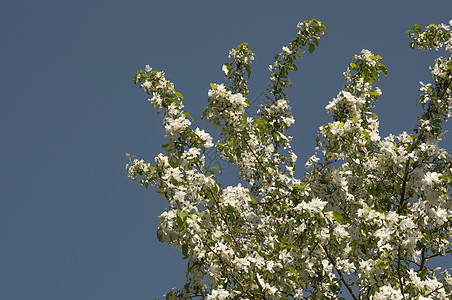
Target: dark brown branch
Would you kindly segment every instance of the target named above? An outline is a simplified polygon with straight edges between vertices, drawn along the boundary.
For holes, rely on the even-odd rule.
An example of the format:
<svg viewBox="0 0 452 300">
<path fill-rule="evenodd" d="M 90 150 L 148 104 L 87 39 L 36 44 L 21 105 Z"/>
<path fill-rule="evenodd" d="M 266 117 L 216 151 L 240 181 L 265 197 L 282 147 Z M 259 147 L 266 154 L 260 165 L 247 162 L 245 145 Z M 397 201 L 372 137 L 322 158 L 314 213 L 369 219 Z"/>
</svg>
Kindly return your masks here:
<svg viewBox="0 0 452 300">
<path fill-rule="evenodd" d="M 409 172 L 409 166 L 411 159 L 412 158 L 408 158 L 406 163 L 405 166 L 404 176 L 402 182 L 401 197 L 399 206 L 397 214 L 398 212 L 399 216 L 402 212 L 403 208 L 405 204 L 405 200 L 406 187 L 407 179 Z"/>
<path fill-rule="evenodd" d="M 338 269 L 335 262 L 331 256 L 330 255 L 326 247 L 324 246 L 322 246 L 322 247 L 326 254 L 328 259 L 335 269 L 336 271 L 339 275 L 342 282 L 346 287 L 350 294 L 353 298 L 355 300 L 359 300 L 357 296 L 355 294 L 352 289 L 347 282 L 344 277 L 342 271 Z"/>
</svg>

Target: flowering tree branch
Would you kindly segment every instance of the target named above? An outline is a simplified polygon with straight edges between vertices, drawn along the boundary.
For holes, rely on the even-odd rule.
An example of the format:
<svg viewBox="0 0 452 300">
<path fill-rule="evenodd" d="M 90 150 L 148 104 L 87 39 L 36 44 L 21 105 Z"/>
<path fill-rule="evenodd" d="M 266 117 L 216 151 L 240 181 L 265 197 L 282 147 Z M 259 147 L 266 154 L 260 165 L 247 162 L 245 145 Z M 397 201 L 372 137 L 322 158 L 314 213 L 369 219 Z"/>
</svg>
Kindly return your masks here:
<svg viewBox="0 0 452 300">
<path fill-rule="evenodd" d="M 382 91 L 375 85 L 387 71 L 381 57 L 365 49 L 352 57 L 344 74 L 345 86 L 325 107 L 333 121 L 320 127 L 316 140 L 317 146 L 305 165 L 307 171 L 301 179 L 295 177 L 297 156 L 291 149 L 292 136 L 286 135 L 294 121 L 286 89 L 291 86 L 290 73 L 299 69 L 294 62 L 302 58 L 305 49 L 312 53 L 327 29 L 319 20 L 312 19 L 299 23 L 296 37 L 276 55 L 274 63 L 269 66 L 270 80 L 266 93 L 267 102 L 260 107 L 257 118 L 246 117 L 245 112 L 250 105 L 248 80 L 255 55 L 244 42 L 229 52 L 230 61 L 224 64 L 225 83 L 212 83 L 202 117 L 221 131 L 220 141 L 214 143 L 211 135 L 201 129 L 191 127 L 191 115 L 183 109 L 183 96 L 166 77 L 164 73 L 147 66 L 135 74 L 133 81 L 150 96 L 149 102 L 163 118 L 163 125 L 168 143 L 162 146 L 166 150 L 155 157 L 155 165 L 129 156 L 128 176 L 146 187 L 153 185 L 160 196 L 168 201 L 168 207 L 159 217 L 158 240 L 173 245 L 187 260 L 187 282 L 182 289 L 169 291 L 166 299 L 342 299 L 341 292 L 347 293 L 354 299 L 452 299 L 452 276 L 449 269 L 433 269 L 429 264 L 435 258 L 450 255 L 452 238 L 452 156 L 438 145 L 445 135 L 443 124 L 451 117 L 452 97 L 452 24 L 432 24 L 423 29 L 417 24 L 407 32 L 411 39 L 410 47 L 428 50 L 444 48 L 448 57 L 438 57 L 431 68 L 433 83 L 420 83 L 418 101 L 423 108 L 413 135 L 406 132 L 380 137 L 379 120 L 373 109 Z M 223 188 L 216 176 L 219 169 L 216 165 L 209 168 L 205 163 L 205 152 L 213 147 L 220 158 L 238 167 L 243 184 Z"/>
</svg>

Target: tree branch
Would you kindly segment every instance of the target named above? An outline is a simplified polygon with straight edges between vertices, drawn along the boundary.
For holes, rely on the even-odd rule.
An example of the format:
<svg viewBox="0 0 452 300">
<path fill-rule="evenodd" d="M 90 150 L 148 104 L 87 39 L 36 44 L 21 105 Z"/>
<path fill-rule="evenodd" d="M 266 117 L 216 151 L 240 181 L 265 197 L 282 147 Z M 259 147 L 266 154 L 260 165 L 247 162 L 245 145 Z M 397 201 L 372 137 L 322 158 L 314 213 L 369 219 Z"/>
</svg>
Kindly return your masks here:
<svg viewBox="0 0 452 300">
<path fill-rule="evenodd" d="M 342 271 L 338 269 L 335 262 L 331 256 L 330 255 L 326 247 L 324 246 L 322 246 L 322 247 L 326 254 L 328 259 L 330 262 L 334 267 L 336 271 L 339 275 L 342 282 L 346 287 L 350 294 L 353 298 L 355 300 L 359 300 L 357 296 L 355 294 L 352 289 L 347 282 L 344 277 Z"/>
</svg>

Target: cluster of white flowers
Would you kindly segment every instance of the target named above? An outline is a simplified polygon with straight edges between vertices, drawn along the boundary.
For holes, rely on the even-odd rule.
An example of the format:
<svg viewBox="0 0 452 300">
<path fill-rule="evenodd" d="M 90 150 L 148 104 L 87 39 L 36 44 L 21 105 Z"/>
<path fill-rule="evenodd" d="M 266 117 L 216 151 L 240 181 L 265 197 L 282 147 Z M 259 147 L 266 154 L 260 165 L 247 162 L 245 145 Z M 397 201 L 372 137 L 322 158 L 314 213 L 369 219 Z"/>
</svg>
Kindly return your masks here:
<svg viewBox="0 0 452 300">
<path fill-rule="evenodd" d="M 250 76 L 251 64 L 255 58 L 255 54 L 250 50 L 246 42 L 237 46 L 236 48 L 229 51 L 229 58 L 233 58 L 233 63 L 226 63 L 221 67 L 225 75 L 225 79 L 233 83 L 227 88 L 235 94 L 240 93 L 246 97 L 248 93 L 248 83 L 246 79 L 245 80 L 245 75 Z"/>
<path fill-rule="evenodd" d="M 215 289 L 213 290 L 212 290 L 211 294 L 207 296 L 206 300 L 219 300 L 228 299 L 228 297 L 230 294 L 227 290 L 221 289 Z"/>
<path fill-rule="evenodd" d="M 300 21 L 297 25 L 298 30 L 299 29 L 297 37 L 298 37 L 303 41 L 311 40 L 313 42 L 317 45 L 317 44 L 323 34 L 324 35 L 326 32 L 326 27 L 319 21 L 315 19 L 312 19 L 301 22 Z"/>
<path fill-rule="evenodd" d="M 246 55 L 247 53 L 240 51 L 236 49 L 231 49 L 229 53 L 229 58 L 231 58 L 232 57 L 236 63 L 241 63 L 245 64 L 249 63 L 249 60 L 254 60 L 255 58 L 254 54 L 249 55 Z"/>
<path fill-rule="evenodd" d="M 291 138 L 286 136 L 285 132 L 295 121 L 291 112 L 291 109 L 288 103 L 288 96 L 285 89 L 293 84 L 288 76 L 289 72 L 298 69 L 294 62 L 301 58 L 304 52 L 302 47 L 309 46 L 309 52 L 313 52 L 321 36 L 326 33 L 326 28 L 319 20 L 311 19 L 306 21 L 298 23 L 297 27 L 299 30 L 295 39 L 286 46 L 282 46 L 282 52 L 277 55 L 274 63 L 268 68 L 271 73 L 270 78 L 271 83 L 267 89 L 268 92 L 266 96 L 269 102 L 262 106 L 258 113 L 262 119 L 268 124 L 268 130 L 273 133 L 271 142 L 284 148 L 290 148 L 290 144 Z"/>
<path fill-rule="evenodd" d="M 285 128 L 289 128 L 295 121 L 291 113 L 291 108 L 288 103 L 286 99 L 279 99 L 270 105 L 264 106 L 258 112 L 267 119 L 272 126 L 279 121 Z"/>
<path fill-rule="evenodd" d="M 373 57 L 374 56 L 372 52 L 366 49 L 363 49 L 359 55 L 355 55 L 353 58 L 357 60 L 361 60 L 363 61 L 371 67 L 375 67 L 376 66 L 376 62 Z"/>
<path fill-rule="evenodd" d="M 246 99 L 241 93 L 233 94 L 222 84 L 216 85 L 212 84 L 212 89 L 209 90 L 208 95 L 208 101 L 209 105 L 205 108 L 203 116 L 210 124 L 217 127 L 221 125 L 234 126 L 239 125 L 242 115 L 245 111 L 245 107 L 249 104 L 246 103 Z"/>
<path fill-rule="evenodd" d="M 142 185 L 148 184 L 151 183 L 151 178 L 154 177 L 150 174 L 154 169 L 151 165 L 143 160 L 134 159 L 132 163 L 131 161 L 130 167 L 128 164 L 128 177 L 133 180 L 137 180 L 138 177 L 142 177 L 140 179 Z"/>
<path fill-rule="evenodd" d="M 195 131 L 195 134 L 203 141 L 204 145 L 205 148 L 209 148 L 213 146 L 212 140 L 213 142 L 213 140 L 211 136 L 203 130 L 202 130 L 197 127 Z"/>
<path fill-rule="evenodd" d="M 228 84 L 212 84 L 203 116 L 210 124 L 221 128 L 221 140 L 214 145 L 212 137 L 202 129 L 190 129 L 189 113 L 183 111 L 182 96 L 165 77 L 163 72 L 153 71 L 148 65 L 133 78 L 152 97 L 149 101 L 163 116 L 165 135 L 169 141 L 165 152 L 155 158 L 155 167 L 144 161 L 135 159 L 128 164 L 129 177 L 144 185 L 153 184 L 160 196 L 168 201 L 168 207 L 160 216 L 161 221 L 157 234 L 159 240 L 171 244 L 188 259 L 187 284 L 179 291 L 173 290 L 166 294 L 166 299 L 341 299 L 341 292 L 349 293 L 353 299 L 452 299 L 452 278 L 449 271 L 431 268 L 428 263 L 436 258 L 451 253 L 452 225 L 452 156 L 438 145 L 445 135 L 441 125 L 450 117 L 452 73 L 450 57 L 436 60 L 432 69 L 434 84 L 421 84 L 419 99 L 424 111 L 413 134 L 405 132 L 380 138 L 378 117 L 374 112 L 374 105 L 382 91 L 374 85 L 386 69 L 379 56 L 365 49 L 353 57 L 344 75 L 346 82 L 344 89 L 325 107 L 334 120 L 320 128 L 315 153 L 306 162 L 307 172 L 302 180 L 294 177 L 297 157 L 290 147 L 291 137 L 285 132 L 294 122 L 285 88 L 291 85 L 288 73 L 297 69 L 294 63 L 306 46 L 311 53 L 326 30 L 323 24 L 315 19 L 299 23 L 297 38 L 284 48 L 269 69 L 271 73 L 267 96 L 268 101 L 259 111 L 259 119 L 245 117 L 249 87 L 244 75 L 249 75 L 254 55 L 245 42 L 229 52 L 233 62 L 222 66 Z M 215 171 L 204 166 L 205 149 L 215 146 L 222 158 L 237 166 L 245 185 L 223 187 L 215 178 Z M 451 25 L 429 25 L 424 32 L 415 26 L 411 33 L 412 45 L 425 49 L 437 49 L 443 45 L 450 51 Z"/>
<path fill-rule="evenodd" d="M 427 29 L 422 32 L 422 28 L 418 24 L 414 25 L 412 29 L 408 33 L 412 40 L 410 45 L 413 49 L 416 46 L 423 50 L 430 50 L 432 49 L 437 50 L 442 47 L 446 43 L 445 50 L 452 53 L 452 34 L 451 36 L 452 19 L 448 25 L 444 24 L 431 24 L 425 28 Z"/>
<path fill-rule="evenodd" d="M 399 289 L 395 289 L 390 285 L 385 285 L 380 288 L 379 291 L 374 294 L 371 298 L 371 300 L 403 300 L 404 296 L 403 295 Z"/>
<path fill-rule="evenodd" d="M 332 111 L 345 110 L 348 112 L 356 111 L 360 110 L 362 106 L 365 102 L 365 99 L 356 97 L 350 93 L 346 91 L 341 91 L 336 98 L 335 98 L 325 107 L 328 112 L 331 113 Z"/>
</svg>

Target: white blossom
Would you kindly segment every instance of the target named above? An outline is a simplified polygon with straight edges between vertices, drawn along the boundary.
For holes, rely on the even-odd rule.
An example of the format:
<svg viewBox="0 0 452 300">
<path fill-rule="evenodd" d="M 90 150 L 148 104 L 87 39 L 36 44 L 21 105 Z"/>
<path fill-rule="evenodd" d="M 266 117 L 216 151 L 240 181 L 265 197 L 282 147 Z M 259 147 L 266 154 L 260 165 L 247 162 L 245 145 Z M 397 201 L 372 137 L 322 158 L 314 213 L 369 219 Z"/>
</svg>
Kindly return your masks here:
<svg viewBox="0 0 452 300">
<path fill-rule="evenodd" d="M 186 287 L 166 293 L 167 299 L 190 299 L 196 297 L 211 299 L 259 298 L 274 299 L 338 299 L 336 292 L 356 293 L 354 298 L 379 299 L 450 299 L 452 276 L 442 265 L 435 269 L 429 262 L 450 254 L 452 230 L 451 165 L 452 155 L 440 146 L 445 135 L 444 124 L 451 115 L 452 100 L 451 89 L 450 56 L 436 59 L 431 68 L 433 83 L 420 83 L 418 100 L 423 111 L 414 124 L 416 129 L 381 137 L 374 105 L 382 93 L 375 84 L 386 71 L 381 57 L 365 49 L 353 56 L 344 74 L 345 86 L 325 107 L 333 119 L 319 128 L 314 151 L 305 164 L 306 172 L 302 178 L 297 178 L 296 162 L 298 157 L 291 148 L 292 138 L 287 131 L 295 121 L 285 89 L 291 85 L 287 70 L 296 70 L 294 62 L 307 49 L 312 51 L 326 30 L 321 22 L 313 19 L 299 23 L 296 39 L 282 49 L 268 69 L 271 73 L 266 104 L 261 105 L 257 119 L 247 114 L 249 90 L 245 74 L 249 72 L 254 55 L 245 43 L 229 51 L 230 61 L 222 66 L 227 84 L 211 84 L 202 118 L 221 129 L 220 140 L 214 145 L 212 136 L 202 129 L 192 129 L 188 113 L 183 111 L 183 98 L 161 71 L 153 71 L 149 65 L 137 72 L 134 80 L 150 97 L 149 102 L 163 118 L 163 125 L 168 143 L 163 146 L 165 151 L 156 156 L 154 165 L 129 155 L 128 176 L 146 186 L 153 185 L 159 196 L 167 200 L 168 207 L 161 213 L 157 238 L 182 252 L 188 262 Z M 429 25 L 423 31 L 419 25 L 410 30 L 411 46 L 426 50 L 444 48 L 452 52 L 451 20 L 449 24 Z M 206 166 L 207 148 L 213 148 L 220 163 L 226 162 L 235 166 L 240 177 L 240 183 L 223 187 L 215 171 Z"/>
</svg>

